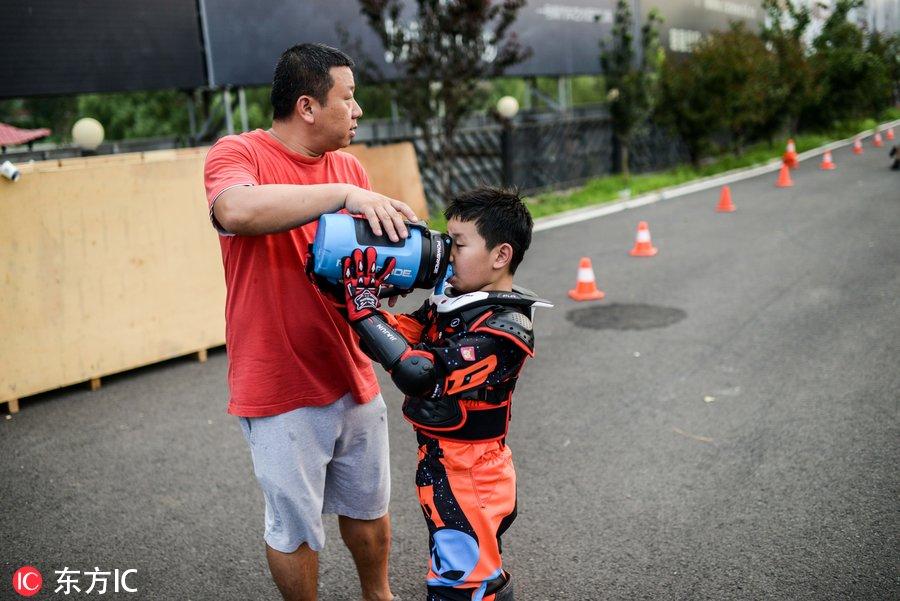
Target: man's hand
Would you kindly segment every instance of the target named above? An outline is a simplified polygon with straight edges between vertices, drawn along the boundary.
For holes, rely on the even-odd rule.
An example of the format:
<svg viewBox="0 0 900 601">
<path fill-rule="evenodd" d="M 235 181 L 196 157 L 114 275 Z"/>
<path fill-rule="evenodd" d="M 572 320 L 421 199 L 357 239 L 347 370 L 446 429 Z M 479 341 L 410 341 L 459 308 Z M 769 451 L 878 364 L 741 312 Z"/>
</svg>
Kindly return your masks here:
<svg viewBox="0 0 900 601">
<path fill-rule="evenodd" d="M 391 295 L 388 299 L 388 306 L 390 307 L 394 307 L 400 298 L 404 298 L 406 297 L 408 293 L 401 293 L 403 294 L 395 295 Z"/>
<path fill-rule="evenodd" d="M 367 219 L 374 234 L 381 235 L 385 232 L 391 241 L 396 242 L 403 238 L 408 237 L 408 231 L 403 218 L 413 222 L 419 221 L 414 212 L 409 206 L 402 202 L 377 193 L 354 186 L 349 190 L 345 199 L 344 206 L 350 213 L 361 215 Z"/>
<path fill-rule="evenodd" d="M 375 313 L 379 306 L 378 296 L 385 281 L 396 265 L 395 257 L 389 257 L 380 271 L 376 272 L 377 250 L 371 246 L 364 250 L 358 248 L 353 251 L 351 256 L 342 258 L 342 279 L 344 288 L 348 317 L 351 323 L 359 321 Z"/>
</svg>

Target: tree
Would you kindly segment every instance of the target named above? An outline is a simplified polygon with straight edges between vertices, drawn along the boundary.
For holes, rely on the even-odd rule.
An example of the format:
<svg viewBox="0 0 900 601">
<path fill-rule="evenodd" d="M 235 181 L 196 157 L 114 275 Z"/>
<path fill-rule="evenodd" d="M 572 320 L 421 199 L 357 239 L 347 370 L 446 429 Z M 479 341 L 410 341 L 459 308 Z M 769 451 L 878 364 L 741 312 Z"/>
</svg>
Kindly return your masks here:
<svg viewBox="0 0 900 601">
<path fill-rule="evenodd" d="M 73 96 L 61 96 L 57 97 L 41 97 L 12 99 L 0 101 L 0 122 L 5 122 L 14 126 L 28 129 L 51 128 L 51 135 L 47 141 L 63 141 L 69 138 L 72 125 L 77 117 L 77 98 Z"/>
<path fill-rule="evenodd" d="M 406 3 L 402 0 L 359 0 L 361 12 L 380 40 L 388 58 L 398 72 L 395 88 L 397 102 L 410 120 L 422 133 L 427 163 L 439 168 L 441 196 L 445 202 L 452 197 L 451 182 L 455 154 L 455 134 L 463 118 L 473 110 L 481 92 L 478 81 L 501 75 L 508 67 L 523 61 L 531 52 L 520 45 L 515 34 L 509 30 L 526 0 L 417 0 L 417 19 L 408 26 L 401 25 L 401 14 Z"/>
<path fill-rule="evenodd" d="M 823 86 L 822 100 L 806 114 L 805 119 L 812 124 L 826 124 L 848 117 L 865 117 L 873 115 L 886 107 L 890 101 L 890 74 L 883 58 L 872 52 L 868 52 L 865 47 L 866 35 L 858 26 L 848 20 L 849 12 L 864 5 L 863 0 L 837 0 L 831 14 L 824 24 L 821 32 L 814 42 L 815 54 L 812 61 L 816 74 Z"/>
<path fill-rule="evenodd" d="M 768 50 L 759 36 L 747 30 L 743 23 L 733 23 L 728 31 L 715 33 L 698 44 L 694 51 L 695 59 L 699 61 L 706 80 L 710 104 L 721 114 L 725 127 L 730 135 L 730 143 L 733 150 L 739 155 L 748 141 L 770 136 L 779 125 L 781 111 L 788 98 L 787 83 L 780 78 L 777 59 L 774 53 Z"/>
<path fill-rule="evenodd" d="M 811 11 L 808 5 L 795 6 L 793 0 L 763 0 L 763 7 L 766 13 L 766 21 L 761 30 L 760 36 L 776 56 L 778 78 L 785 91 L 784 98 L 773 117 L 775 121 L 769 128 L 773 131 L 785 124 L 792 133 L 797 132 L 799 118 L 803 111 L 817 102 L 821 95 L 821 86 L 817 84 L 816 77 L 808 57 L 806 48 L 803 38 L 811 22 Z"/>
<path fill-rule="evenodd" d="M 652 8 L 642 29 L 640 61 L 636 60 L 633 48 L 633 22 L 630 4 L 627 0 L 618 0 L 612 33 L 612 39 L 609 43 L 601 42 L 601 65 L 609 91 L 608 100 L 613 132 L 618 146 L 621 170 L 625 177 L 629 178 L 629 151 L 634 133 L 647 119 L 653 110 L 659 90 L 659 75 L 664 56 L 659 41 L 659 26 L 662 20 L 657 10 Z"/>
<path fill-rule="evenodd" d="M 723 130 L 728 133 L 732 149 L 739 154 L 746 142 L 771 134 L 778 121 L 776 117 L 786 95 L 786 89 L 779 79 L 776 60 L 758 36 L 750 32 L 741 24 L 734 24 L 727 32 L 716 32 L 697 44 L 690 55 L 684 59 L 667 61 L 663 70 L 661 99 L 659 113 L 661 120 L 673 127 L 681 136 L 688 148 L 692 161 L 696 165 L 715 134 Z"/>
<path fill-rule="evenodd" d="M 890 91 L 882 90 L 886 97 L 882 100 L 886 106 L 900 102 L 900 33 L 889 34 L 875 31 L 870 34 L 867 47 L 867 51 L 877 57 L 886 67 Z"/>
<path fill-rule="evenodd" d="M 187 104 L 191 99 L 185 93 L 173 90 L 136 92 L 110 94 L 86 94 L 78 97 L 78 115 L 94 117 L 104 125 L 106 140 L 119 140 L 131 138 L 147 138 L 169 136 L 187 136 L 189 132 L 189 122 Z"/>
<path fill-rule="evenodd" d="M 0 120 L 7 119 L 14 125 L 27 128 L 48 127 L 52 129 L 51 141 L 64 143 L 70 141 L 71 129 L 75 121 L 82 117 L 92 117 L 98 119 L 104 127 L 106 140 L 121 140 L 131 138 L 174 136 L 187 136 L 189 132 L 187 106 L 188 96 L 181 92 L 173 90 L 162 91 L 92 94 L 16 99 L 0 103 Z M 8 111 L 10 116 L 3 115 Z"/>
<path fill-rule="evenodd" d="M 698 166 L 702 155 L 709 145 L 712 135 L 723 127 L 723 115 L 708 101 L 709 87 L 710 83 L 700 63 L 692 54 L 686 57 L 671 58 L 664 63 L 661 76 L 660 98 L 655 116 L 661 124 L 667 125 L 677 133 L 687 148 L 692 164 Z"/>
</svg>

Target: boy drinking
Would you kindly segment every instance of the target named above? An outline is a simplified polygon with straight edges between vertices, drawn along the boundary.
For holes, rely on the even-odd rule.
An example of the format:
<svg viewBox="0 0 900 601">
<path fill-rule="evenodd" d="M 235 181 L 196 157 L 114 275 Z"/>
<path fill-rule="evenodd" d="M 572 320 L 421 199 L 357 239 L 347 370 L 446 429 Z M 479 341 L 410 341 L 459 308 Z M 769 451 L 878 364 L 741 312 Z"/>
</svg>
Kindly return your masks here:
<svg viewBox="0 0 900 601">
<path fill-rule="evenodd" d="M 417 494 L 429 529 L 430 562 L 427 580 L 427 601 L 512 601 L 512 582 L 501 561 L 501 536 L 516 518 L 516 478 L 510 449 L 505 445 L 513 390 L 526 359 L 534 354 L 532 319 L 534 306 L 552 306 L 527 291 L 513 287 L 513 276 L 530 244 L 533 220 L 518 195 L 507 191 L 483 188 L 462 194 L 451 201 L 445 212 L 453 244 L 450 256 L 453 274 L 444 293 L 432 295 L 416 312 L 396 316 L 378 310 L 378 292 L 396 262 L 390 257 L 377 272 L 375 248 L 357 249 L 342 261 L 342 270 L 347 316 L 368 354 L 383 365 L 404 395 L 403 414 L 417 432 L 419 459 L 416 475 Z"/>
</svg>

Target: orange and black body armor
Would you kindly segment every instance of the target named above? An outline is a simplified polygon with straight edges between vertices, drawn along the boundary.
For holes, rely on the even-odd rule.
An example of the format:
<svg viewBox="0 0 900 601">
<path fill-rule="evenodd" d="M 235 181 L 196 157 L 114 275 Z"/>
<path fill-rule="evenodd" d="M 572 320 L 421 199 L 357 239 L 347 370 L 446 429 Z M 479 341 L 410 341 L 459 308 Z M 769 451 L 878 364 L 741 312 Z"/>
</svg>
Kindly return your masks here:
<svg viewBox="0 0 900 601">
<path fill-rule="evenodd" d="M 365 352 L 383 365 L 404 394 L 403 415 L 415 428 L 420 451 L 416 477 L 417 494 L 429 529 L 430 559 L 427 586 L 427 601 L 512 601 L 512 580 L 501 564 L 501 536 L 516 518 L 516 485 L 511 453 L 505 443 L 517 377 L 527 358 L 534 356 L 533 308 L 553 305 L 518 287 L 512 291 L 482 291 L 459 295 L 434 295 L 412 314 L 394 316 L 382 311 L 354 324 Z"/>
</svg>

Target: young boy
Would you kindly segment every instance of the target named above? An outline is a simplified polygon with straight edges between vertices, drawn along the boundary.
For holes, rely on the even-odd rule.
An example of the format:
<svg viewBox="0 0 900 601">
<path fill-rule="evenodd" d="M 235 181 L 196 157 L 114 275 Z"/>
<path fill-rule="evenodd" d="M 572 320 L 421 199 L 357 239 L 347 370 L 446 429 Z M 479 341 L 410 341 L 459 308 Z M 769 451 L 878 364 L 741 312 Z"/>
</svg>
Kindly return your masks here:
<svg viewBox="0 0 900 601">
<path fill-rule="evenodd" d="M 395 316 L 378 310 L 377 293 L 396 262 L 390 258 L 376 274 L 376 249 L 357 249 L 343 261 L 343 280 L 348 317 L 368 354 L 383 365 L 405 396 L 402 413 L 415 429 L 420 449 L 416 478 L 417 493 L 430 532 L 430 564 L 427 579 L 427 601 L 510 601 L 514 597 L 509 573 L 502 569 L 500 537 L 516 518 L 516 479 L 510 450 L 505 444 L 513 389 L 526 358 L 533 355 L 532 315 L 534 306 L 552 306 L 529 292 L 513 288 L 513 276 L 530 243 L 533 221 L 521 198 L 510 192 L 482 187 L 453 199 L 445 211 L 452 243 L 450 260 L 454 273 L 444 294 L 434 295 L 415 313 Z"/>
</svg>

